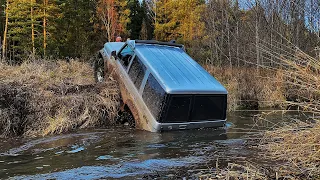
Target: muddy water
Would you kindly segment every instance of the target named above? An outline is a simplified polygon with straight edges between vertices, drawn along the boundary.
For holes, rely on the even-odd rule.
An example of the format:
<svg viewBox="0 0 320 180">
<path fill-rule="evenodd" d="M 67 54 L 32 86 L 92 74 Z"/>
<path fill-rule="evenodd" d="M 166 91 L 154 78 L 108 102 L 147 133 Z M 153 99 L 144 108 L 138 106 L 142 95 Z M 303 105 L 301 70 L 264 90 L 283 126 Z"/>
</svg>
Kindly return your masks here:
<svg viewBox="0 0 320 180">
<path fill-rule="evenodd" d="M 236 112 L 229 114 L 227 128 L 218 130 L 211 129 L 195 130 L 159 133 L 152 133 L 121 127 L 109 129 L 98 129 L 70 134 L 34 139 L 0 139 L 0 179 L 96 179 L 103 178 L 112 179 L 116 178 L 127 179 L 153 179 L 158 177 L 170 179 L 181 178 L 185 177 L 189 178 L 196 177 L 199 173 L 210 170 L 214 171 L 217 161 L 220 166 L 224 166 L 229 162 L 236 162 L 257 160 L 257 152 L 246 145 L 246 136 L 258 133 L 259 131 L 272 126 L 289 118 L 300 118 L 297 113 L 284 114 L 278 113 L 268 116 L 268 121 L 259 122 L 252 119 L 258 112 Z"/>
</svg>

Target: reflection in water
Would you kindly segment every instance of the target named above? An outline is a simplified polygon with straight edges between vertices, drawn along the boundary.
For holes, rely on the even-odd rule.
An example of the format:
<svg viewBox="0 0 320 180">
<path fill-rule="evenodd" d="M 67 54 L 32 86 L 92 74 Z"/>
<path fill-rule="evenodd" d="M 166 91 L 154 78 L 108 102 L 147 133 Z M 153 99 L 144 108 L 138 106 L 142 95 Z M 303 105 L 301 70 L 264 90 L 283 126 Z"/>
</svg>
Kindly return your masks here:
<svg viewBox="0 0 320 180">
<path fill-rule="evenodd" d="M 118 128 L 101 130 L 95 130 L 95 132 L 86 132 L 35 139 L 18 139 L 4 140 L 0 141 L 0 178 L 14 177 L 14 179 L 70 179 L 119 178 L 127 178 L 129 179 L 143 177 L 148 174 L 159 174 L 160 176 L 177 173 L 177 169 L 185 171 L 195 169 L 202 169 L 210 167 L 215 167 L 216 160 L 219 159 L 219 167 L 227 163 L 247 158 L 254 157 L 255 152 L 245 147 L 245 141 L 242 137 L 250 132 L 255 133 L 268 126 L 261 126 L 251 119 L 256 113 L 249 113 L 237 112 L 228 116 L 227 130 L 223 129 L 218 130 L 210 129 L 194 130 L 159 133 L 153 133 L 131 129 Z M 284 119 L 279 115 L 272 118 L 269 123 L 272 125 Z M 287 117 L 291 117 L 298 116 L 293 114 Z"/>
</svg>

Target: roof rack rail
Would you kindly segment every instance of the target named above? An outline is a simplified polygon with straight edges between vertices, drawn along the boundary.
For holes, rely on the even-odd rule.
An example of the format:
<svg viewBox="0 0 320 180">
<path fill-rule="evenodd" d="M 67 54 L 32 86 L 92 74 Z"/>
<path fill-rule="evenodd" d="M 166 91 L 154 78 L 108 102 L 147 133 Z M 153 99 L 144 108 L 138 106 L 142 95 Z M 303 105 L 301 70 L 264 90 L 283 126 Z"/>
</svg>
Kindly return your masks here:
<svg viewBox="0 0 320 180">
<path fill-rule="evenodd" d="M 136 43 L 149 44 L 153 44 L 164 45 L 177 47 L 182 48 L 184 49 L 184 45 L 180 44 L 173 43 L 169 42 L 162 42 L 154 40 L 135 40 Z"/>
</svg>

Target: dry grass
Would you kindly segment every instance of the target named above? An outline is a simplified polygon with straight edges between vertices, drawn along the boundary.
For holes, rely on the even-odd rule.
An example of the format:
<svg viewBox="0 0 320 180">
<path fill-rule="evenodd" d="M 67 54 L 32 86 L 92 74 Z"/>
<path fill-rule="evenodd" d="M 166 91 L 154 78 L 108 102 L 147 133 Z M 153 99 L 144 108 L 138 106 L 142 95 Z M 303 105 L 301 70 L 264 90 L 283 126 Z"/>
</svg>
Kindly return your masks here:
<svg viewBox="0 0 320 180">
<path fill-rule="evenodd" d="M 280 70 L 275 73 L 272 71 L 267 70 L 258 72 L 255 68 L 233 68 L 233 69 L 226 67 L 220 68 L 222 67 L 207 66 L 206 69 L 225 86 L 229 93 L 228 96 L 228 108 L 230 111 L 238 109 L 253 109 L 269 107 L 274 107 L 283 106 L 286 100 L 285 93 L 285 89 L 283 77 L 283 72 Z"/>
<path fill-rule="evenodd" d="M 280 161 L 272 167 L 276 173 L 277 171 L 280 177 L 288 177 L 294 179 L 320 179 L 320 123 L 318 119 L 320 112 L 320 61 L 306 54 L 296 47 L 294 48 L 296 52 L 285 58 L 276 54 L 272 51 L 265 50 L 266 53 L 278 60 L 280 67 L 277 69 L 282 69 L 284 78 L 285 80 L 287 96 L 291 98 L 285 102 L 290 105 L 295 105 L 299 107 L 301 111 L 305 111 L 313 114 L 312 120 L 309 122 L 296 121 L 285 125 L 275 130 L 267 131 L 266 130 L 259 146 L 261 150 L 266 151 L 265 158 Z M 267 67 L 271 70 L 278 70 L 271 67 Z"/>
<path fill-rule="evenodd" d="M 229 92 L 229 103 L 231 109 L 238 108 L 242 100 L 257 100 L 259 104 L 267 102 L 267 105 L 294 106 L 298 107 L 300 111 L 314 114 L 309 123 L 297 120 L 267 131 L 263 132 L 260 141 L 254 141 L 262 153 L 262 159 L 270 161 L 270 165 L 266 165 L 269 171 L 265 173 L 261 173 L 258 168 L 253 168 L 249 165 L 240 166 L 242 170 L 229 170 L 229 168 L 223 170 L 224 174 L 221 178 L 210 178 L 213 179 L 310 179 L 320 179 L 320 124 L 319 120 L 320 112 L 320 61 L 306 54 L 296 47 L 290 47 L 294 52 L 290 52 L 286 55 L 278 54 L 262 44 L 260 48 L 261 52 L 265 53 L 267 57 L 272 57 L 277 67 L 261 66 L 259 74 L 255 70 L 241 69 L 223 69 L 208 67 L 209 71 L 226 86 Z M 249 169 L 246 174 L 244 169 Z"/>
<path fill-rule="evenodd" d="M 264 169 L 260 168 L 258 168 L 250 163 L 245 163 L 245 165 L 243 165 L 232 163 L 228 163 L 227 167 L 222 169 L 216 168 L 215 172 L 214 173 L 210 172 L 206 174 L 199 175 L 199 179 L 202 180 L 249 180 L 247 179 L 254 180 L 261 180 L 268 179 L 268 175 L 267 177 L 268 172 Z"/>
<path fill-rule="evenodd" d="M 109 124 L 113 124 L 117 115 L 120 103 L 120 99 L 118 87 L 116 82 L 109 80 L 102 84 L 95 84 L 92 69 L 89 64 L 71 60 L 70 64 L 63 61 L 51 62 L 38 61 L 25 63 L 19 66 L 9 66 L 4 64 L 0 64 L 1 71 L 0 72 L 0 136 L 31 136 L 40 135 L 57 134 L 66 132 L 81 128 L 88 128 L 98 126 L 103 126 Z"/>
<path fill-rule="evenodd" d="M 280 177 L 289 176 L 293 178 L 320 178 L 320 124 L 318 123 L 312 124 L 300 122 L 295 123 L 291 123 L 274 131 L 269 131 L 265 133 L 263 138 L 259 147 L 260 148 L 267 151 L 266 158 L 281 162 L 277 164 L 273 167 L 275 172 L 279 172 L 278 173 Z"/>
</svg>

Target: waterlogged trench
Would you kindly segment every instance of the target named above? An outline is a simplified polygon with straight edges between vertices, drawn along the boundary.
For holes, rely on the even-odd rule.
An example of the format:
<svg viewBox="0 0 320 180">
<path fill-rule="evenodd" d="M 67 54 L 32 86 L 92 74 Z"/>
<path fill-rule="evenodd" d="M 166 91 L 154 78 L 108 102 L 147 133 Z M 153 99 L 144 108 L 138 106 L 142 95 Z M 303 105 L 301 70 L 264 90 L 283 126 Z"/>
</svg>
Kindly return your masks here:
<svg viewBox="0 0 320 180">
<path fill-rule="evenodd" d="M 32 139 L 0 139 L 0 179 L 10 178 L 15 179 L 95 179 L 104 178 L 139 179 L 161 177 L 170 178 L 195 177 L 201 172 L 207 172 L 214 171 L 217 161 L 220 167 L 224 167 L 229 162 L 239 162 L 255 160 L 258 163 L 256 149 L 249 148 L 246 144 L 246 139 L 247 135 L 254 134 L 279 122 L 299 116 L 297 113 L 284 114 L 278 113 L 269 116 L 268 121 L 258 123 L 252 119 L 258 112 L 237 112 L 228 114 L 228 122 L 226 130 L 218 130 L 210 129 L 182 131 L 159 133 L 153 133 L 135 130 L 122 127 L 117 127 L 109 129 L 98 129 L 63 135 Z"/>
</svg>

